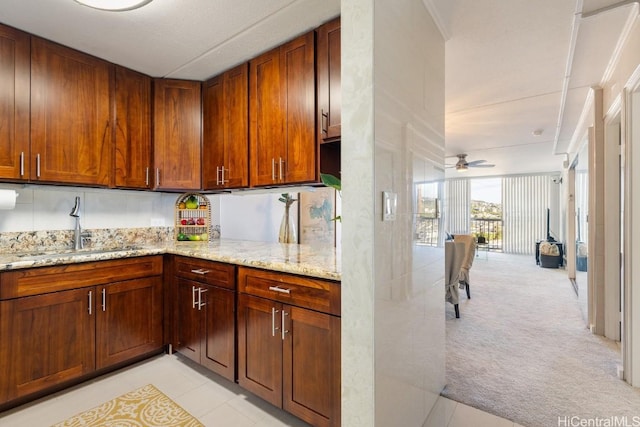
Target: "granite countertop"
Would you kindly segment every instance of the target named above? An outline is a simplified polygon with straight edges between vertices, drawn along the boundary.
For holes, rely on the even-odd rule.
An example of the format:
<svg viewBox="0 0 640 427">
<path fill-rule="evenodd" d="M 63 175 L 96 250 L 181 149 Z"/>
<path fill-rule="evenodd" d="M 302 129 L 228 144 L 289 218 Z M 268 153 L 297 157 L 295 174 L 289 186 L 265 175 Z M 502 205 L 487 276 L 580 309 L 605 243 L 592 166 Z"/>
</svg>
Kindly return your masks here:
<svg viewBox="0 0 640 427">
<path fill-rule="evenodd" d="M 161 254 L 167 253 L 234 264 L 339 281 L 341 277 L 341 261 L 339 252 L 332 246 L 318 246 L 272 243 L 221 239 L 208 242 L 170 242 L 158 245 L 129 246 L 110 248 L 90 248 L 77 251 L 70 250 L 58 251 L 43 251 L 24 253 L 12 253 L 0 254 L 0 271 L 36 267 L 60 265 L 75 263 Z"/>
</svg>

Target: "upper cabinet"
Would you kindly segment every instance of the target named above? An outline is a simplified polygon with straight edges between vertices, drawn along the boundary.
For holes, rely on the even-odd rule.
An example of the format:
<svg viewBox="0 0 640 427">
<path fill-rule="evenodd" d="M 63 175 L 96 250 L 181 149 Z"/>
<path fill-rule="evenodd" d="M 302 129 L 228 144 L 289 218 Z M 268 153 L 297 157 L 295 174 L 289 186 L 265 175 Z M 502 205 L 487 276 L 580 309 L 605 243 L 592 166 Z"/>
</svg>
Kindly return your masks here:
<svg viewBox="0 0 640 427">
<path fill-rule="evenodd" d="M 319 127 L 318 138 L 320 143 L 339 140 L 341 136 L 341 36 L 340 17 L 319 27 L 317 31 L 318 36 L 317 43 L 317 75 L 318 97 L 318 121 Z"/>
<path fill-rule="evenodd" d="M 29 109 L 30 87 L 30 35 L 11 28 L 0 25 L 0 80 L 0 178 L 11 179 L 24 179 L 28 177 L 29 161 Z"/>
<path fill-rule="evenodd" d="M 151 158 L 151 81 L 150 77 L 116 65 L 115 78 L 115 95 L 114 170 L 115 187 L 146 189 L 150 188 L 152 171 Z"/>
<path fill-rule="evenodd" d="M 252 60 L 250 64 L 250 186 L 274 185 L 317 181 L 317 147 L 315 133 L 315 64 L 314 41 L 315 33 L 311 32 L 297 38 Z"/>
<path fill-rule="evenodd" d="M 155 189 L 178 190 L 201 189 L 201 82 L 167 79 L 155 79 L 154 84 L 154 171 Z"/>
<path fill-rule="evenodd" d="M 341 58 L 341 41 L 340 18 L 331 21 L 326 23 L 317 29 L 317 73 L 318 105 L 317 109 L 318 119 L 318 138 L 320 157 L 320 171 L 341 178 Z"/>
<path fill-rule="evenodd" d="M 32 37 L 31 52 L 31 181 L 108 186 L 112 169 L 111 156 L 112 150 L 110 128 L 110 64 L 99 59 L 36 37 Z"/>
<path fill-rule="evenodd" d="M 220 75 L 203 84 L 203 188 L 207 190 L 230 188 L 238 188 L 249 187 L 249 173 L 248 164 L 249 160 L 248 89 L 248 64 L 245 63 Z"/>
</svg>

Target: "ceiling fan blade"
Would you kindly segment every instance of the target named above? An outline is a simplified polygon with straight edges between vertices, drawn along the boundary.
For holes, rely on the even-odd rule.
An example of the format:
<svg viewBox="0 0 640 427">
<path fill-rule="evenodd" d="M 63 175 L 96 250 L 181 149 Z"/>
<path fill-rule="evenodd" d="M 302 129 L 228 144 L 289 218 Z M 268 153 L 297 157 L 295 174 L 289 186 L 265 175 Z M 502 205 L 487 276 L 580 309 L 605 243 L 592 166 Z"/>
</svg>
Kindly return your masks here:
<svg viewBox="0 0 640 427">
<path fill-rule="evenodd" d="M 493 164 L 480 164 L 470 165 L 472 164 L 468 165 L 471 167 L 478 168 L 491 168 L 496 166 Z"/>
<path fill-rule="evenodd" d="M 467 161 L 468 166 L 474 166 L 478 165 L 482 163 L 486 163 L 486 160 L 476 160 L 468 162 Z"/>
</svg>

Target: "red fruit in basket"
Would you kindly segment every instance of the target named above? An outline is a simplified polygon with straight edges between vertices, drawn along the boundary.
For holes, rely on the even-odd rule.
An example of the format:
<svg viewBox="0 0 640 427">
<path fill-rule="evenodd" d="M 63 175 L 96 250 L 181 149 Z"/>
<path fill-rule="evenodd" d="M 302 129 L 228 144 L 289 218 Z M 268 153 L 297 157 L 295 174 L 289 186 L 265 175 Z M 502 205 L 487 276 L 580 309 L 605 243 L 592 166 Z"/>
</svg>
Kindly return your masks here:
<svg viewBox="0 0 640 427">
<path fill-rule="evenodd" d="M 205 223 L 205 219 L 203 218 L 198 218 L 197 221 L 197 225 L 204 225 Z"/>
<path fill-rule="evenodd" d="M 186 219 L 182 219 L 181 222 L 182 225 L 187 225 L 188 221 Z"/>
<path fill-rule="evenodd" d="M 195 219 L 194 218 L 190 218 L 188 221 L 188 225 L 196 225 Z"/>
</svg>

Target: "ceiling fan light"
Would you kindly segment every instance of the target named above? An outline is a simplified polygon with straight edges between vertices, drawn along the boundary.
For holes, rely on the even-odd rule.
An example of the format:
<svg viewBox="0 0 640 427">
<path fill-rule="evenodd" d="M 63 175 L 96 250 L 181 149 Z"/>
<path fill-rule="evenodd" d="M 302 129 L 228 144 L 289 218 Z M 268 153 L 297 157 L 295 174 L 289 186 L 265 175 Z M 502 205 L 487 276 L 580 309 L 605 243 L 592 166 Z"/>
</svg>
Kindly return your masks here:
<svg viewBox="0 0 640 427">
<path fill-rule="evenodd" d="M 151 2 L 153 0 L 75 0 L 77 3 L 96 9 L 108 11 L 126 11 L 135 9 L 143 6 Z"/>
<path fill-rule="evenodd" d="M 457 165 L 456 168 L 457 171 L 460 172 L 466 172 L 468 169 L 468 167 L 464 165 Z"/>
</svg>

